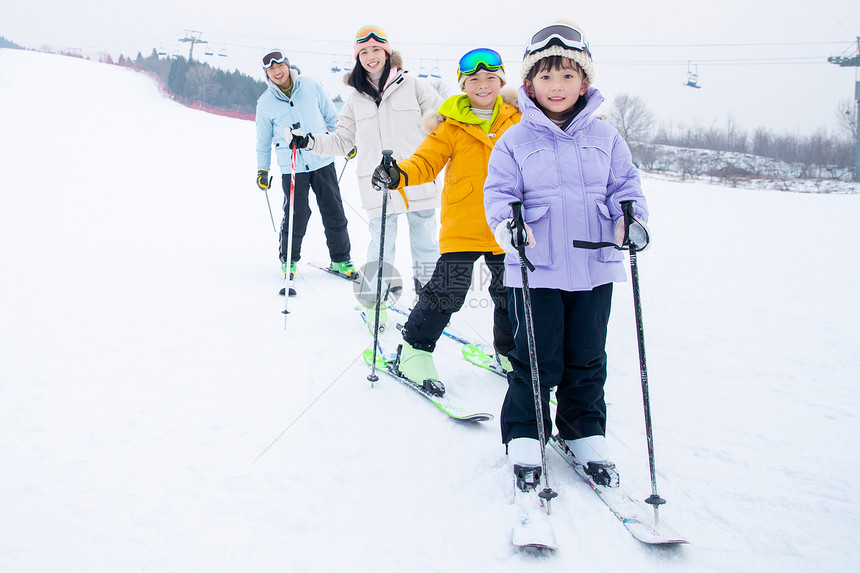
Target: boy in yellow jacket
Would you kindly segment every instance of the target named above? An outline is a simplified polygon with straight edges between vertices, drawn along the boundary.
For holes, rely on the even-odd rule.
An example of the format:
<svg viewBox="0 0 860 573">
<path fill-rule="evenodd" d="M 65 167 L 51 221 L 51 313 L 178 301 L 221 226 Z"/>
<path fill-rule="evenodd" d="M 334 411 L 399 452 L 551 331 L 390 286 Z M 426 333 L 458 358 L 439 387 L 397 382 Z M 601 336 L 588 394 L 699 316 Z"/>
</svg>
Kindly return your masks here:
<svg viewBox="0 0 860 573">
<path fill-rule="evenodd" d="M 506 289 L 504 285 L 504 255 L 486 221 L 483 192 L 490 152 L 502 133 L 521 119 L 514 92 L 503 98 L 500 92 L 505 83 L 503 62 L 498 53 L 484 47 L 467 52 L 458 63 L 458 81 L 463 93 L 444 100 L 437 113 L 424 115 L 425 127 L 430 133 L 411 156 L 387 170 L 382 164 L 374 170 L 372 184 L 393 189 L 432 181 L 446 167 L 441 202 L 440 255 L 430 281 L 420 290 L 417 302 L 402 331 L 403 341 L 399 366 L 403 375 L 436 394 L 445 393 L 431 356 L 436 344 L 453 313 L 462 307 L 471 284 L 474 262 L 483 255 L 491 274 L 489 291 L 494 304 L 494 344 L 497 359 L 503 367 L 510 368 L 506 355 L 514 346 L 507 306 Z"/>
</svg>

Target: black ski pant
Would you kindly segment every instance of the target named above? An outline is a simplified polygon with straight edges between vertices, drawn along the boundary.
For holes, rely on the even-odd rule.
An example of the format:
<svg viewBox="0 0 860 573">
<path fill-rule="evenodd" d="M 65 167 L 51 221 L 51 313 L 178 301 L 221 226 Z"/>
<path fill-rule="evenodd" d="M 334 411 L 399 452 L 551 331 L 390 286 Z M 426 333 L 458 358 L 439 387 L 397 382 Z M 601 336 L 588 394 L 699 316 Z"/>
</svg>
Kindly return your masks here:
<svg viewBox="0 0 860 573">
<path fill-rule="evenodd" d="M 605 347 L 613 286 L 609 283 L 587 291 L 568 291 L 540 288 L 530 289 L 536 355 L 538 366 L 544 423 L 544 434 L 547 439 L 552 435 L 549 402 L 551 388 L 556 388 L 557 409 L 555 422 L 559 435 L 566 440 L 606 434 L 606 408 L 604 393 L 607 361 Z M 530 364 L 522 288 L 510 288 L 509 293 L 509 308 L 516 347 L 508 356 L 514 370 L 508 375 L 509 387 L 503 403 L 500 420 L 503 443 L 507 444 L 511 439 L 522 437 L 538 438 L 537 419 Z"/>
<path fill-rule="evenodd" d="M 345 216 L 334 163 L 316 170 L 296 174 L 292 237 L 293 237 L 291 261 L 298 261 L 301 256 L 302 243 L 312 211 L 309 204 L 309 189 L 313 189 L 321 216 L 331 261 L 340 262 L 349 260 L 351 247 L 347 229 L 347 220 Z M 284 214 L 281 226 L 279 255 L 282 263 L 286 262 L 288 256 L 289 202 L 291 182 L 291 174 L 282 174 L 282 185 L 285 195 L 283 204 Z"/>
<path fill-rule="evenodd" d="M 489 252 L 451 252 L 440 255 L 430 279 L 421 289 L 418 294 L 418 299 L 403 329 L 403 339 L 416 349 L 432 352 L 445 327 L 449 323 L 452 314 L 461 309 L 472 284 L 474 264 L 482 255 L 490 273 L 488 288 L 494 306 L 493 325 L 494 347 L 497 352 L 506 356 L 513 348 L 513 339 L 510 320 L 507 308 L 507 289 L 504 285 L 504 255 L 496 255 Z M 487 277 L 482 277 L 480 282 L 485 282 Z"/>
</svg>

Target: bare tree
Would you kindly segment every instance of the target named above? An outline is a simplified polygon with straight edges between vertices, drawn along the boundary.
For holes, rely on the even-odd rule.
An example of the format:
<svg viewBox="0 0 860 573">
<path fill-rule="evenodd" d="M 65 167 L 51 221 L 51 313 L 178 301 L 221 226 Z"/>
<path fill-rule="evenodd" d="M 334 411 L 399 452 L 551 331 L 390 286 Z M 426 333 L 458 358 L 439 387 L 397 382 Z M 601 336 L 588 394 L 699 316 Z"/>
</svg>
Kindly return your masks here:
<svg viewBox="0 0 860 573">
<path fill-rule="evenodd" d="M 837 110 L 837 123 L 841 131 L 846 134 L 856 141 L 857 137 L 857 103 L 852 100 L 846 99 L 840 101 Z"/>
<path fill-rule="evenodd" d="M 741 152 L 741 153 L 746 152 L 747 142 L 747 135 L 745 131 L 739 127 L 732 116 L 729 116 L 727 120 L 726 133 L 726 151 Z"/>
<path fill-rule="evenodd" d="M 637 96 L 631 96 L 627 94 L 621 94 L 615 97 L 613 105 L 609 113 L 609 122 L 615 126 L 628 144 L 635 142 L 647 142 L 654 120 L 653 114 L 648 110 L 643 100 Z"/>
</svg>

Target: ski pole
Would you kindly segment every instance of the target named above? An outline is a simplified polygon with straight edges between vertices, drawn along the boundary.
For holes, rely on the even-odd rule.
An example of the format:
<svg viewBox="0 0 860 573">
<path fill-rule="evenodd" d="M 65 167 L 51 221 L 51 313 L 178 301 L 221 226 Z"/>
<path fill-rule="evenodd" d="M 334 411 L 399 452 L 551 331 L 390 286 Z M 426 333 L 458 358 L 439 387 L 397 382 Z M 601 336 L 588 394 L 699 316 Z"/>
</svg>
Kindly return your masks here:
<svg viewBox="0 0 860 573">
<path fill-rule="evenodd" d="M 644 412 L 652 494 L 644 501 L 654 507 L 655 524 L 659 524 L 658 507 L 667 501 L 657 494 L 656 471 L 652 430 L 652 424 L 645 352 L 643 321 L 640 294 L 637 258 L 637 251 L 644 249 L 630 239 L 630 227 L 634 220 L 634 208 L 635 200 L 621 201 L 625 224 L 625 238 L 623 243 L 628 245 L 631 273 L 631 280 L 633 291 L 634 308 L 637 333 L 639 360 Z"/>
<path fill-rule="evenodd" d="M 268 195 L 268 190 L 271 186 L 272 181 L 273 177 L 271 175 L 269 178 L 268 185 L 265 191 L 265 196 L 268 208 L 270 214 L 270 218 L 273 226 L 273 229 L 277 235 L 276 225 L 275 224 L 271 207 Z"/>
<path fill-rule="evenodd" d="M 522 213 L 522 201 L 515 201 L 510 203 L 513 211 L 513 218 L 509 226 L 513 235 L 513 245 L 518 249 L 522 282 L 523 300 L 525 316 L 527 340 L 532 383 L 540 446 L 544 489 L 537 495 L 546 501 L 547 514 L 551 513 L 551 502 L 558 494 L 551 489 L 549 483 L 545 449 L 546 443 L 540 381 L 537 360 L 529 282 L 528 281 L 528 270 L 534 271 L 534 266 L 528 259 L 525 252 L 527 241 L 527 235 Z"/>
<path fill-rule="evenodd" d="M 339 184 L 344 173 L 347 165 L 350 160 L 356 156 L 357 152 L 357 149 L 354 145 L 351 150 L 346 154 L 345 158 L 345 162 L 338 177 L 337 182 Z"/>
<path fill-rule="evenodd" d="M 629 251 L 634 304 L 634 310 L 637 332 L 637 338 L 644 411 L 652 494 L 644 501 L 653 507 L 655 519 L 655 523 L 659 524 L 659 506 L 667 502 L 657 493 L 656 474 L 651 414 L 644 340 L 644 332 L 639 283 L 639 277 L 637 259 L 637 252 L 644 250 L 650 244 L 650 237 L 646 227 L 634 218 L 634 210 L 635 200 L 627 200 L 620 203 L 624 220 L 624 237 L 620 246 L 611 242 L 592 242 L 577 240 L 572 241 L 574 248 L 596 249 L 610 247 L 620 250 L 625 250 Z"/>
<path fill-rule="evenodd" d="M 296 173 L 297 148 L 294 144 L 291 148 L 291 179 L 288 210 L 288 228 L 287 263 L 287 270 L 284 275 L 285 287 L 285 307 L 283 313 L 285 315 L 284 328 L 286 331 L 287 325 L 287 316 L 289 313 L 288 307 L 290 278 L 290 270 L 292 263 L 293 223 Z M 300 128 L 300 123 L 294 123 L 291 129 L 296 129 Z"/>
<path fill-rule="evenodd" d="M 380 308 L 381 302 L 383 274 L 384 244 L 387 209 L 387 202 L 389 190 L 384 186 L 379 185 L 376 190 L 383 192 L 380 232 L 380 240 L 376 297 L 376 303 L 374 323 L 374 338 L 372 368 L 371 372 L 367 378 L 371 385 L 377 381 L 379 377 L 375 374 L 376 368 L 376 360 L 378 344 Z M 387 171 L 392 163 L 393 150 L 383 150 L 383 163 Z"/>
</svg>

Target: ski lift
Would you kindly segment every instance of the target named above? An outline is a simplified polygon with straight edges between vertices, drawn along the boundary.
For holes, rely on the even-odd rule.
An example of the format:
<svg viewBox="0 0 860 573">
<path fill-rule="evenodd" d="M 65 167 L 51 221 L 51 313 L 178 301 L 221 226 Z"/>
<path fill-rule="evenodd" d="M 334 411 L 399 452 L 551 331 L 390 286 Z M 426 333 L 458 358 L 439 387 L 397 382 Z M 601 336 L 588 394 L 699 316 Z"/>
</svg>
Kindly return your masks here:
<svg viewBox="0 0 860 573">
<path fill-rule="evenodd" d="M 421 63 L 418 75 L 419 78 L 427 78 L 429 75 L 423 63 L 423 60 L 421 60 Z"/>
<path fill-rule="evenodd" d="M 168 52 L 163 48 L 159 48 L 157 51 L 157 55 L 160 56 L 167 56 L 168 54 Z"/>
<path fill-rule="evenodd" d="M 207 46 L 207 47 L 204 52 L 204 55 L 209 56 L 213 56 L 214 54 L 214 50 L 210 47 Z"/>
<path fill-rule="evenodd" d="M 331 72 L 334 73 L 341 71 L 341 69 L 337 64 L 335 56 L 333 56 L 333 58 L 331 68 Z"/>
<path fill-rule="evenodd" d="M 690 62 L 688 62 L 687 80 L 685 84 L 686 86 L 698 89 L 702 88 L 698 83 L 698 78 L 697 65 Z"/>
<path fill-rule="evenodd" d="M 431 69 L 430 76 L 436 78 L 442 78 L 440 70 L 438 63 L 438 60 L 436 60 L 436 65 Z"/>
<path fill-rule="evenodd" d="M 222 46 L 219 51 L 218 54 L 219 57 L 227 57 L 226 48 L 225 46 Z"/>
<path fill-rule="evenodd" d="M 349 72 L 352 71 L 354 65 L 353 61 L 349 60 L 345 60 L 347 61 L 343 64 L 343 71 Z"/>
</svg>

